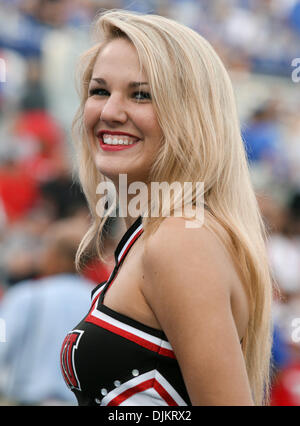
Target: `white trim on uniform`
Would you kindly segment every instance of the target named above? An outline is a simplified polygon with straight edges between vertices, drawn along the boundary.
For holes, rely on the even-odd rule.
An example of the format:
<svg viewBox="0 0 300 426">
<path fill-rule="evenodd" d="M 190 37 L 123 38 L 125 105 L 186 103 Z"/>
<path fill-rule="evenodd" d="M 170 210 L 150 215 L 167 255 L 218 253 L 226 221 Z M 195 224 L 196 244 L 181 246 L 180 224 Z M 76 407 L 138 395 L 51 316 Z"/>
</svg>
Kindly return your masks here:
<svg viewBox="0 0 300 426">
<path fill-rule="evenodd" d="M 119 254 L 118 259 L 118 263 L 119 263 L 122 257 L 128 246 L 132 240 L 136 235 L 138 233 L 143 229 L 143 225 L 141 224 L 130 236 L 123 247 L 120 253 Z"/>
<path fill-rule="evenodd" d="M 150 388 L 140 391 L 138 390 L 133 394 L 121 401 L 119 405 L 129 405 L 133 406 L 137 405 L 166 406 L 170 405 L 166 401 L 155 388 L 155 381 L 163 388 L 165 394 L 171 397 L 175 401 L 178 406 L 188 406 L 185 402 L 174 388 L 158 371 L 155 369 L 129 380 L 107 394 L 101 401 L 101 406 L 106 406 L 113 400 L 125 392 L 138 386 L 149 380 L 153 379 L 153 384 Z"/>
<path fill-rule="evenodd" d="M 154 344 L 168 350 L 173 351 L 173 350 L 169 342 L 153 335 L 140 330 L 139 329 L 129 325 L 114 318 L 98 310 L 96 305 L 91 312 L 91 316 L 95 317 L 104 322 L 110 325 L 118 328 L 126 332 L 134 335 L 138 337 Z"/>
<path fill-rule="evenodd" d="M 104 288 L 106 284 L 106 282 L 98 289 L 97 290 L 93 295 L 91 302 L 92 304 L 93 302 L 102 291 Z"/>
</svg>

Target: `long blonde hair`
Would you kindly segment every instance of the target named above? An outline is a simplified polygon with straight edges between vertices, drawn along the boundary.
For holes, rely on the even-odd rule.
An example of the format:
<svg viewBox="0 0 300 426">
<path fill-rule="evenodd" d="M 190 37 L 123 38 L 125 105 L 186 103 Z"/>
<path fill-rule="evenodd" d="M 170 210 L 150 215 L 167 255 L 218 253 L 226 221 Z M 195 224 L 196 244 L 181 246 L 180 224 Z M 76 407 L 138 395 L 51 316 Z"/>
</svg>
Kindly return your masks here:
<svg viewBox="0 0 300 426">
<path fill-rule="evenodd" d="M 98 216 L 96 210 L 97 200 L 96 188 L 100 181 L 107 180 L 96 168 L 88 147 L 87 138 L 82 119 L 84 106 L 88 95 L 88 88 L 97 56 L 102 46 L 115 38 L 124 37 L 134 45 L 149 81 L 153 103 L 164 137 L 164 141 L 149 174 L 149 182 L 205 182 L 204 199 L 215 217 L 228 233 L 231 242 L 228 247 L 238 268 L 249 299 L 250 317 L 246 334 L 243 339 L 242 348 L 254 401 L 258 406 L 268 402 L 271 343 L 271 313 L 272 287 L 265 245 L 266 233 L 250 178 L 231 81 L 220 59 L 208 42 L 196 32 L 172 20 L 157 15 L 143 15 L 120 10 L 110 10 L 100 14 L 93 24 L 97 43 L 81 57 L 79 75 L 81 102 L 73 123 L 74 136 L 77 140 L 78 172 L 80 181 L 88 201 L 93 221 L 78 250 L 76 262 L 79 270 L 87 253 L 91 251 L 102 257 L 102 230 L 109 213 L 102 217 Z M 162 217 L 144 217 L 143 222 L 146 235 L 153 232 L 160 224 Z"/>
</svg>

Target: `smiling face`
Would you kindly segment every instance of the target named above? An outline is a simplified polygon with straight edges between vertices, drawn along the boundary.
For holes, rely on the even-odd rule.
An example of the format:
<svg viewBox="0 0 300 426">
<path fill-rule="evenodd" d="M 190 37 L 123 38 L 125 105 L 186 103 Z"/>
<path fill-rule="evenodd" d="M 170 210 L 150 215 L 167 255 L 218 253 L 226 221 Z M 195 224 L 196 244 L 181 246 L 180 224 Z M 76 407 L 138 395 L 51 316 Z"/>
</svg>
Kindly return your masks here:
<svg viewBox="0 0 300 426">
<path fill-rule="evenodd" d="M 128 182 L 138 181 L 147 182 L 150 168 L 158 152 L 163 135 L 155 113 L 151 98 L 149 85 L 145 74 L 141 69 L 136 49 L 127 39 L 117 39 L 108 43 L 100 52 L 96 60 L 89 88 L 89 96 L 84 107 L 84 120 L 85 126 L 97 169 L 104 175 L 117 184 L 120 173 L 126 173 Z"/>
</svg>

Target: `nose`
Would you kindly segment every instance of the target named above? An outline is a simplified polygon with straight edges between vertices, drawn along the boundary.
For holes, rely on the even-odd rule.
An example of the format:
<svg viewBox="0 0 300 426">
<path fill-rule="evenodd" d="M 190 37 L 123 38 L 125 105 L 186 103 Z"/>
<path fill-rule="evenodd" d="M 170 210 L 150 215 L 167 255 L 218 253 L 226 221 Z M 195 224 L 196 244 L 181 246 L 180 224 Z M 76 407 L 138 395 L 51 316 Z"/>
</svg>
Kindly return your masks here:
<svg viewBox="0 0 300 426">
<path fill-rule="evenodd" d="M 126 122 L 128 117 L 127 116 L 126 107 L 124 102 L 121 98 L 121 96 L 115 95 L 110 95 L 103 106 L 100 116 L 100 120 L 104 121 L 108 123 L 124 123 Z"/>
</svg>

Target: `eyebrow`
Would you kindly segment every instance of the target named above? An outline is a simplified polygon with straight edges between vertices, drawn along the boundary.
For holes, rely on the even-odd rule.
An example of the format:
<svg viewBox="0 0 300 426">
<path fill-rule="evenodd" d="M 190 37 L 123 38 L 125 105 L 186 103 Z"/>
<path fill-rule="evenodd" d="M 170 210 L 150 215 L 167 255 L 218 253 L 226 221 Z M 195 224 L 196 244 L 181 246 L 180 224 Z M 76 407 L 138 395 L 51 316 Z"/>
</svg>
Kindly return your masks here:
<svg viewBox="0 0 300 426">
<path fill-rule="evenodd" d="M 137 82 L 133 81 L 128 84 L 128 85 L 130 88 L 134 88 L 139 87 L 143 85 L 149 85 L 149 83 L 147 82 Z M 107 83 L 104 79 L 100 78 L 92 78 L 92 80 L 98 82 L 100 84 L 107 85 Z"/>
</svg>

